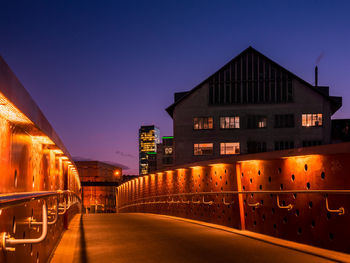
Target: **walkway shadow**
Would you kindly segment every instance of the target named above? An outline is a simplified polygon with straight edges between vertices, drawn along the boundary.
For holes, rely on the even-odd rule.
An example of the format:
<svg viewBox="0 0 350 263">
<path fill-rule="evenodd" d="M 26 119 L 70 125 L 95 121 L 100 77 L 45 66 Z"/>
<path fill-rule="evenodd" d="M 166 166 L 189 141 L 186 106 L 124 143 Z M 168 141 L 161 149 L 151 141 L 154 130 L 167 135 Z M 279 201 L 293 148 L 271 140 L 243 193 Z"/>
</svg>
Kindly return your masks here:
<svg viewBox="0 0 350 263">
<path fill-rule="evenodd" d="M 88 262 L 87 255 L 86 245 L 85 234 L 84 225 L 83 214 L 82 212 L 80 219 L 80 225 L 79 230 L 80 234 L 80 238 L 79 242 L 80 242 L 79 260 L 80 263 L 86 263 Z"/>
</svg>

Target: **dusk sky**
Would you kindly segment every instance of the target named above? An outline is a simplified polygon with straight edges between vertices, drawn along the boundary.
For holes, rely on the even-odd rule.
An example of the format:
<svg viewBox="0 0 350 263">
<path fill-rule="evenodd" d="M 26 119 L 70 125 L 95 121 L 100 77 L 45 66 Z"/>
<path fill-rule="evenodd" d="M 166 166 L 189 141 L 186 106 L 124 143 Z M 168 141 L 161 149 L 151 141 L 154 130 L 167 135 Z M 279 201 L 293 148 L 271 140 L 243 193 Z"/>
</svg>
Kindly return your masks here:
<svg viewBox="0 0 350 263">
<path fill-rule="evenodd" d="M 250 45 L 284 67 L 314 85 L 314 68 L 319 57 L 319 85 L 330 86 L 330 95 L 343 96 L 343 106 L 332 118 L 350 118 L 350 1 L 189 1 L 42 1 L 26 1 L 4 0 L 0 4 L 0 53 L 42 110 L 72 155 L 92 159 L 115 162 L 130 167 L 126 174 L 138 174 L 138 130 L 141 124 L 155 124 L 160 128 L 161 136 L 172 135 L 172 120 L 165 110 L 173 101 L 173 92 L 190 90 Z"/>
</svg>

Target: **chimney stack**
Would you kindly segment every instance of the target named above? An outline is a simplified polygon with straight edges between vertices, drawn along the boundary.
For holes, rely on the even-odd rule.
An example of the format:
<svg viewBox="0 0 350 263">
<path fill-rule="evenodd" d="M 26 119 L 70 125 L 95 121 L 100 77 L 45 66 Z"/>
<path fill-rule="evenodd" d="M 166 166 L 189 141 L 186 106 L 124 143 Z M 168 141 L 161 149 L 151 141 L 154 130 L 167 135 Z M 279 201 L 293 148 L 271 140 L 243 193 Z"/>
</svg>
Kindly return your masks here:
<svg viewBox="0 0 350 263">
<path fill-rule="evenodd" d="M 318 68 L 316 65 L 315 70 L 315 87 L 319 86 L 318 85 Z"/>
</svg>

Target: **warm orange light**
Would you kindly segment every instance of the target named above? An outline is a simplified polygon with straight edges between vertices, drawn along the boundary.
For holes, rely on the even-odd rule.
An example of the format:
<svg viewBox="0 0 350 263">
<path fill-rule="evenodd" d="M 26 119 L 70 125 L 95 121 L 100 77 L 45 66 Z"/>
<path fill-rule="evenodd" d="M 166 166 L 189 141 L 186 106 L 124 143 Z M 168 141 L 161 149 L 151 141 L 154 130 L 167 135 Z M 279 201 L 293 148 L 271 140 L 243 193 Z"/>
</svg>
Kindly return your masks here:
<svg viewBox="0 0 350 263">
<path fill-rule="evenodd" d="M 59 149 L 52 149 L 54 150 L 50 150 L 57 155 L 62 154 L 63 154 L 63 151 Z"/>
<path fill-rule="evenodd" d="M 193 166 L 189 168 L 193 169 L 196 169 L 203 168 L 203 166 Z"/>
<path fill-rule="evenodd" d="M 237 161 L 237 163 L 246 163 L 257 164 L 262 160 L 245 160 L 241 161 Z"/>
<path fill-rule="evenodd" d="M 0 116 L 1 116 L 7 120 L 14 123 L 29 124 L 33 124 L 33 122 L 28 118 L 18 109 L 1 93 L 0 94 Z"/>
<path fill-rule="evenodd" d="M 117 169 L 114 174 L 115 174 L 117 177 L 120 173 Z"/>
<path fill-rule="evenodd" d="M 225 163 L 218 163 L 214 164 L 208 164 L 208 166 L 222 166 L 227 164 Z"/>
<path fill-rule="evenodd" d="M 31 137 L 33 141 L 38 143 L 50 145 L 54 145 L 55 143 L 47 136 L 31 136 Z"/>
</svg>

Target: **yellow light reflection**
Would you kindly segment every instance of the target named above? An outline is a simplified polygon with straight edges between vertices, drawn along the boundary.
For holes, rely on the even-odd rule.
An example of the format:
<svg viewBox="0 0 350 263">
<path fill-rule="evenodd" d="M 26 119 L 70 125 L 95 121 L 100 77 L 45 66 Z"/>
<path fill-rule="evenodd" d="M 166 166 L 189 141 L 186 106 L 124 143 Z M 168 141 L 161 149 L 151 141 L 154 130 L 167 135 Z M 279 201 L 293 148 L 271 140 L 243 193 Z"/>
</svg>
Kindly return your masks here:
<svg viewBox="0 0 350 263">
<path fill-rule="evenodd" d="M 14 123 L 27 124 L 33 124 L 33 122 L 28 118 L 18 109 L 1 93 L 0 94 L 0 116 L 1 116 L 7 120 Z"/>
<path fill-rule="evenodd" d="M 55 143 L 47 136 L 31 136 L 31 137 L 33 141 L 38 143 L 50 145 L 54 145 Z"/>
<path fill-rule="evenodd" d="M 57 155 L 62 154 L 63 154 L 63 151 L 59 149 L 52 149 L 54 150 L 50 150 Z"/>
</svg>

